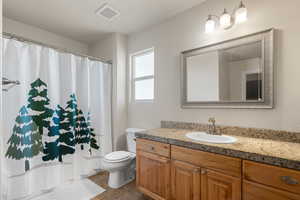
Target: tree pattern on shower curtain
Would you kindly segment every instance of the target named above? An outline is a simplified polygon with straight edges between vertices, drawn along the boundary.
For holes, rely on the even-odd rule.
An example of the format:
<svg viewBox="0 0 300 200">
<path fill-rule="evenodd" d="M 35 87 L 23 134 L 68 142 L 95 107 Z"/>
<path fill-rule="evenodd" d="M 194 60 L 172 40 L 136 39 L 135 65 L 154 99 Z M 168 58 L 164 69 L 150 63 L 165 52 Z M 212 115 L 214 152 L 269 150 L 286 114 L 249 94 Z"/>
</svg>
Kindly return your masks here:
<svg viewBox="0 0 300 200">
<path fill-rule="evenodd" d="M 30 116 L 26 107 L 27 106 L 23 106 L 20 110 L 15 120 L 15 124 L 13 128 L 13 133 L 8 142 L 9 146 L 5 155 L 8 159 L 9 158 L 17 160 L 25 159 L 25 171 L 30 170 L 30 166 L 29 159 L 39 154 L 43 150 L 42 139 L 42 135 L 38 132 L 38 127 L 33 120 L 32 116 Z"/>
<path fill-rule="evenodd" d="M 71 94 L 65 109 L 61 105 L 57 105 L 56 109 L 52 110 L 50 107 L 50 100 L 48 96 L 47 84 L 39 78 L 31 83 L 31 87 L 28 94 L 28 104 L 20 109 L 18 116 L 16 117 L 15 124 L 13 128 L 13 133 L 8 142 L 9 146 L 6 153 L 7 158 L 18 160 L 25 159 L 25 171 L 30 170 L 30 159 L 42 153 L 42 161 L 49 161 L 57 159 L 59 162 L 63 162 L 63 156 L 75 153 L 75 146 L 80 144 L 80 149 L 84 151 L 84 144 L 89 145 L 89 151 L 91 155 L 91 149 L 99 149 L 94 131 L 94 130 L 91 126 L 91 118 L 89 112 L 86 120 L 84 113 L 78 106 L 77 99 L 75 93 Z M 43 132 L 47 129 L 47 134 Z"/>
<path fill-rule="evenodd" d="M 99 148 L 98 143 L 97 145 L 96 134 L 94 132 L 94 128 L 92 128 L 91 119 L 91 114 L 92 113 L 88 112 L 87 120 L 87 124 L 89 133 L 90 148 L 89 149 L 90 154 L 92 154 L 92 148 L 98 150 Z"/>
<path fill-rule="evenodd" d="M 50 101 L 48 97 L 48 95 L 47 84 L 43 82 L 40 78 L 38 78 L 32 83 L 31 84 L 31 88 L 29 92 L 28 104 L 27 108 L 32 109 L 30 113 L 33 119 L 33 120 L 37 125 L 39 129 L 40 134 L 43 135 L 43 128 L 48 128 L 50 124 L 50 119 L 53 113 L 53 110 L 49 107 Z"/>
<path fill-rule="evenodd" d="M 83 149 L 84 151 L 84 144 L 89 144 L 90 140 L 89 135 L 89 131 L 88 127 L 87 122 L 81 109 L 79 107 L 78 109 L 77 99 L 75 94 L 71 94 L 70 96 L 70 100 L 67 103 L 66 111 L 68 112 L 68 117 L 74 130 L 75 136 L 75 143 L 76 145 L 80 145 L 82 151 Z"/>
<path fill-rule="evenodd" d="M 67 116 L 68 113 L 59 105 L 57 105 L 57 107 L 54 113 L 53 114 L 52 119 L 50 125 L 48 129 L 48 135 L 51 139 L 53 141 L 49 142 L 45 142 L 44 151 L 43 161 L 47 161 L 57 159 L 58 157 L 59 162 L 62 162 L 62 156 L 69 154 L 73 154 L 75 151 L 74 147 L 75 145 L 74 135 L 71 129 L 71 125 L 69 120 Z"/>
</svg>

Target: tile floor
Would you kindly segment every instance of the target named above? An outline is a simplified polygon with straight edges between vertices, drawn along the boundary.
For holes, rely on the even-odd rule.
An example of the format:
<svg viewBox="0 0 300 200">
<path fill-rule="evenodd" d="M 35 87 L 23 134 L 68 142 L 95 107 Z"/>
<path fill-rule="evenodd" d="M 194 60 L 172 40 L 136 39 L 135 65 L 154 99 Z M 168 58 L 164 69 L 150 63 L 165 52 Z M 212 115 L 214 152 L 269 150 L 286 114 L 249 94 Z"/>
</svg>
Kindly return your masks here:
<svg viewBox="0 0 300 200">
<path fill-rule="evenodd" d="M 118 189 L 112 189 L 107 186 L 108 173 L 106 172 L 100 172 L 100 173 L 89 178 L 91 180 L 106 190 L 106 191 L 97 196 L 90 200 L 149 200 L 149 198 L 148 198 L 143 195 L 137 190 L 135 185 L 135 181 L 132 182 Z"/>
</svg>

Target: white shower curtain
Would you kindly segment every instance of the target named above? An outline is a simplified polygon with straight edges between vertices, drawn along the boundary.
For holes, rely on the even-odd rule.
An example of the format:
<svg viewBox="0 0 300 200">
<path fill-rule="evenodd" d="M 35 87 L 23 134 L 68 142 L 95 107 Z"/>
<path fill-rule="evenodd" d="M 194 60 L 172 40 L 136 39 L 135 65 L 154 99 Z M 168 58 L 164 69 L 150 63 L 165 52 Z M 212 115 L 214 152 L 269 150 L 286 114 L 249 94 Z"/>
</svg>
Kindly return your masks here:
<svg viewBox="0 0 300 200">
<path fill-rule="evenodd" d="M 4 164 L 1 174 L 3 182 L 2 186 L 3 200 L 24 199 L 50 190 L 69 181 L 75 180 L 93 174 L 100 167 L 100 158 L 105 154 L 112 151 L 111 130 L 111 65 L 66 53 L 62 53 L 53 49 L 37 45 L 17 41 L 13 39 L 3 39 L 3 77 L 20 81 L 20 85 L 14 87 L 7 92 L 3 92 L 3 117 L 4 121 L 2 129 L 2 160 Z"/>
</svg>

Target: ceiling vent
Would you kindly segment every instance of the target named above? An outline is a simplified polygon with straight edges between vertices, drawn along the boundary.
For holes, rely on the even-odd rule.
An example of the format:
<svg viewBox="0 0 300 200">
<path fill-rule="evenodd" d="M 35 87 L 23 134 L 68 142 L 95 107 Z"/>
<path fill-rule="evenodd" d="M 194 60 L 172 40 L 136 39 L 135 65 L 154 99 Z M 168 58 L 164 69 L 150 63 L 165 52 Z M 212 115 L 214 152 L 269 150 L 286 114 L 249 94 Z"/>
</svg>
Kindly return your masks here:
<svg viewBox="0 0 300 200">
<path fill-rule="evenodd" d="M 110 21 L 114 19 L 115 18 L 121 14 L 116 10 L 110 6 L 106 3 L 101 6 L 101 7 L 96 10 L 96 14 Z"/>
</svg>

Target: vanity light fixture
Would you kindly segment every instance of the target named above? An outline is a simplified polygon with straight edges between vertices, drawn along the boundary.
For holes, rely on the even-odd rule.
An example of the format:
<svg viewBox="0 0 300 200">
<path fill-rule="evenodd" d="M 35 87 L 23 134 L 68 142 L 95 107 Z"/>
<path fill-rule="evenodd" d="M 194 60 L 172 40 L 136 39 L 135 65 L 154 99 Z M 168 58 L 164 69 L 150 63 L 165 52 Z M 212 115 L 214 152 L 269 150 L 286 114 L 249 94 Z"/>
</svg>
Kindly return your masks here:
<svg viewBox="0 0 300 200">
<path fill-rule="evenodd" d="M 247 9 L 241 0 L 239 8 L 236 10 L 235 15 L 235 22 L 238 24 L 245 22 L 247 19 Z"/>
<path fill-rule="evenodd" d="M 206 33 L 210 33 L 214 32 L 216 23 L 212 18 L 212 15 L 209 15 L 205 25 L 205 29 Z"/>
<path fill-rule="evenodd" d="M 234 9 L 232 14 L 229 14 L 225 8 L 224 11 L 220 17 L 216 15 L 209 15 L 205 25 L 205 32 L 207 33 L 213 33 L 216 27 L 217 21 L 219 21 L 219 24 L 222 29 L 227 29 L 231 28 L 234 24 L 240 24 L 246 21 L 247 19 L 247 9 L 244 4 L 243 1 L 241 1 L 239 7 Z M 214 18 L 218 20 L 216 20 L 212 19 Z"/>
<path fill-rule="evenodd" d="M 228 13 L 226 9 L 224 9 L 224 11 L 220 18 L 220 27 L 224 29 L 225 29 L 231 26 L 232 22 L 232 18 L 230 14 Z"/>
</svg>

